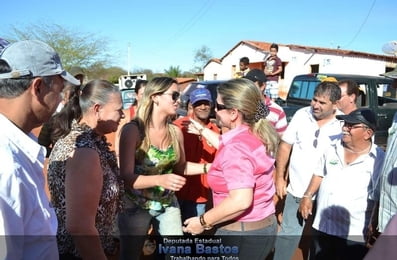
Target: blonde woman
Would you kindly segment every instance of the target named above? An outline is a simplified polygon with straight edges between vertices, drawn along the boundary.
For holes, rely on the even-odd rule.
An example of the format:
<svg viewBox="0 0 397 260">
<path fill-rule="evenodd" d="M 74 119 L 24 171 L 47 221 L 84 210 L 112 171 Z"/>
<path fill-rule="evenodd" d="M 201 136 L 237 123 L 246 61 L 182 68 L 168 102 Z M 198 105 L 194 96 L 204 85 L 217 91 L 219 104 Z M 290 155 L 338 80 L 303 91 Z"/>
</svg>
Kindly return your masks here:
<svg viewBox="0 0 397 260">
<path fill-rule="evenodd" d="M 170 123 L 170 119 L 174 117 L 179 104 L 179 92 L 177 83 L 174 79 L 166 77 L 158 77 L 149 82 L 144 91 L 143 97 L 139 104 L 135 119 L 124 126 L 121 132 L 119 147 L 119 158 L 121 175 L 124 179 L 126 192 L 124 199 L 126 207 L 125 211 L 119 215 L 119 225 L 121 245 L 121 259 L 138 259 L 144 243 L 145 236 L 152 224 L 156 233 L 163 235 L 182 235 L 181 213 L 174 193 L 182 188 L 185 183 L 185 177 L 179 176 L 184 174 L 185 160 L 182 132 L 178 127 Z"/>
<path fill-rule="evenodd" d="M 277 225 L 273 200 L 275 189 L 273 181 L 274 157 L 278 143 L 278 135 L 272 125 L 265 119 L 268 113 L 268 108 L 264 105 L 259 90 L 252 81 L 245 79 L 234 79 L 221 84 L 218 88 L 216 111 L 217 116 L 222 127 L 231 129 L 220 136 L 218 152 L 209 170 L 207 178 L 209 185 L 212 190 L 214 207 L 200 216 L 187 219 L 185 223 L 184 231 L 193 234 L 199 234 L 216 226 L 217 230 L 215 234 L 224 236 L 231 235 L 238 238 L 230 242 L 239 248 L 237 255 L 240 259 L 265 259 L 274 245 Z M 223 241 L 227 244 L 227 237 Z"/>
</svg>

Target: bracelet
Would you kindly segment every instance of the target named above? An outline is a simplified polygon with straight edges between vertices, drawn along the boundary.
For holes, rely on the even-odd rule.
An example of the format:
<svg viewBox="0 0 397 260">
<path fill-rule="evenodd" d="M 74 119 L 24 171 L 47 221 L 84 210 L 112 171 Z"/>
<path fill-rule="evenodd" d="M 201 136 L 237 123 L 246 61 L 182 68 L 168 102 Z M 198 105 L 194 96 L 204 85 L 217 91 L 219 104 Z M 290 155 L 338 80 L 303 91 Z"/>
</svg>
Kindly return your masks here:
<svg viewBox="0 0 397 260">
<path fill-rule="evenodd" d="M 207 163 L 204 163 L 203 167 L 203 171 L 206 175 L 208 173 L 207 168 Z"/>
<path fill-rule="evenodd" d="M 313 194 L 309 192 L 305 192 L 303 196 L 301 197 L 306 198 L 312 198 L 313 196 Z"/>
<path fill-rule="evenodd" d="M 209 230 L 213 228 L 213 226 L 205 222 L 204 217 L 204 215 L 205 213 L 201 215 L 200 216 L 199 218 L 201 226 L 205 229 L 203 230 Z"/>
</svg>

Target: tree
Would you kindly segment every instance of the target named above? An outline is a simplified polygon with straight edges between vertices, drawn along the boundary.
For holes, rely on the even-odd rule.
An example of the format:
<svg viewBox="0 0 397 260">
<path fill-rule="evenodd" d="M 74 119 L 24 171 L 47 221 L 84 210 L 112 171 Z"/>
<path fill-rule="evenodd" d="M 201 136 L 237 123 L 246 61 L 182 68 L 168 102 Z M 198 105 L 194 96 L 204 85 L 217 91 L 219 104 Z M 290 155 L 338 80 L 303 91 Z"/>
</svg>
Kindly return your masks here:
<svg viewBox="0 0 397 260">
<path fill-rule="evenodd" d="M 193 70 L 195 72 L 202 72 L 204 65 L 213 57 L 212 52 L 207 46 L 204 45 L 200 47 L 201 48 L 195 50 L 195 54 L 194 59 L 195 66 Z"/>
<path fill-rule="evenodd" d="M 58 52 L 62 60 L 65 69 L 69 69 L 73 66 L 79 66 L 83 68 L 88 68 L 94 65 L 96 66 L 100 65 L 105 68 L 105 64 L 109 64 L 109 60 L 110 56 L 106 53 L 108 41 L 104 38 L 99 37 L 92 33 L 88 33 L 69 29 L 56 24 L 48 25 L 50 24 L 35 24 L 37 25 L 32 25 L 22 28 L 12 27 L 12 33 L 14 34 L 7 37 L 12 41 L 35 39 L 40 40 L 49 44 Z"/>
<path fill-rule="evenodd" d="M 175 78 L 181 76 L 182 74 L 182 72 L 179 66 L 170 66 L 168 70 L 164 70 L 164 72 L 167 76 Z"/>
</svg>

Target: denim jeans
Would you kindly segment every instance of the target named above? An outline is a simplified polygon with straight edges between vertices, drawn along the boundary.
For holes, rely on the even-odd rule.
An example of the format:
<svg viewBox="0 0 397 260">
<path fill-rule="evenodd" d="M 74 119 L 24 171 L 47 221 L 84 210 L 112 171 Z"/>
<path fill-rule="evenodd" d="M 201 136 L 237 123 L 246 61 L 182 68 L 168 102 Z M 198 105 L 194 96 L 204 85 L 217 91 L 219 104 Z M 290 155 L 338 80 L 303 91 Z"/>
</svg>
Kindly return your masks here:
<svg viewBox="0 0 397 260">
<path fill-rule="evenodd" d="M 118 224 L 120 235 L 120 259 L 139 259 L 150 225 L 153 224 L 153 227 L 156 233 L 162 236 L 183 236 L 180 210 L 175 197 L 173 205 L 165 208 L 163 212 L 158 212 L 146 210 L 139 207 L 128 208 L 119 214 L 118 219 Z"/>
<path fill-rule="evenodd" d="M 281 225 L 281 229 L 278 233 L 276 240 L 275 247 L 274 260 L 290 260 L 294 253 L 300 241 L 304 226 L 305 222 L 302 217 L 298 211 L 300 202 L 300 198 L 295 197 L 289 193 L 287 193 L 285 204 L 283 211 L 283 219 Z"/>
<path fill-rule="evenodd" d="M 226 246 L 237 246 L 239 249 L 238 257 L 242 260 L 244 259 L 251 260 L 263 260 L 267 257 L 274 247 L 277 231 L 277 223 L 276 218 L 277 217 L 273 216 L 273 221 L 271 225 L 261 229 L 248 231 L 232 231 L 221 229 L 217 229 L 215 236 L 222 236 L 222 244 Z"/>
</svg>

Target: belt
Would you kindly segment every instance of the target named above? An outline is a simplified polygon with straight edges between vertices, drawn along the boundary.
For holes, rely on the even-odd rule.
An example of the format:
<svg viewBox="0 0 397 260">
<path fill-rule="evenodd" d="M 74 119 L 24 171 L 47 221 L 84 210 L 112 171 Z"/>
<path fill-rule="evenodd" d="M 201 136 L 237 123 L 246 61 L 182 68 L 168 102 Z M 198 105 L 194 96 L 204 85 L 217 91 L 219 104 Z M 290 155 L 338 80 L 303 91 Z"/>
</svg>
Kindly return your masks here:
<svg viewBox="0 0 397 260">
<path fill-rule="evenodd" d="M 225 224 L 221 224 L 218 228 L 231 231 L 250 231 L 264 228 L 269 226 L 273 224 L 276 219 L 274 214 L 272 214 L 262 220 L 249 222 L 231 221 L 225 222 Z"/>
</svg>

